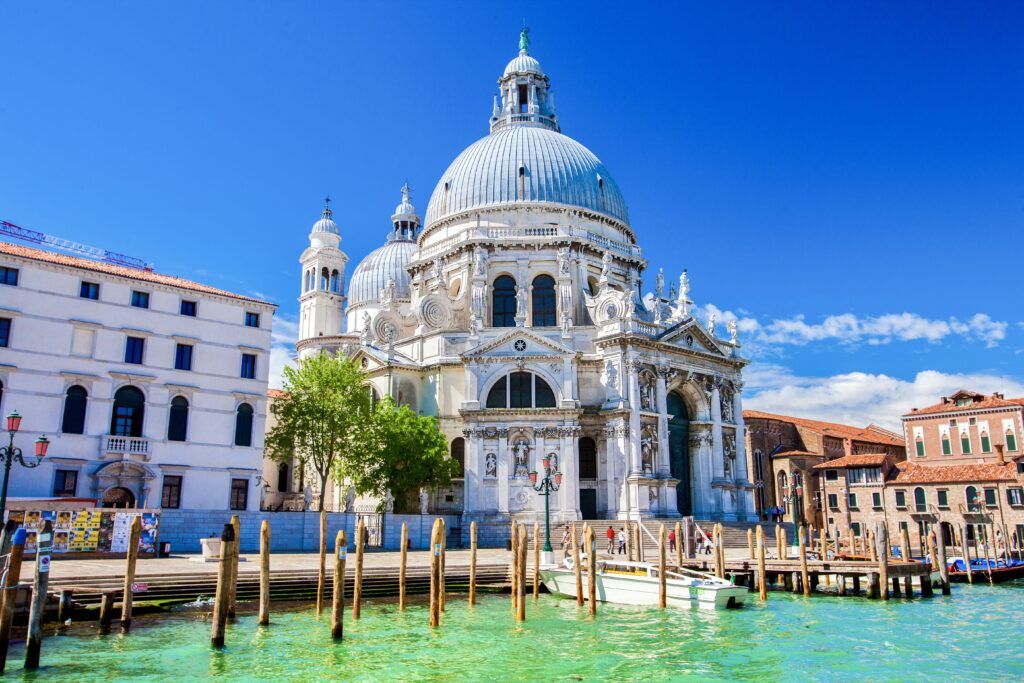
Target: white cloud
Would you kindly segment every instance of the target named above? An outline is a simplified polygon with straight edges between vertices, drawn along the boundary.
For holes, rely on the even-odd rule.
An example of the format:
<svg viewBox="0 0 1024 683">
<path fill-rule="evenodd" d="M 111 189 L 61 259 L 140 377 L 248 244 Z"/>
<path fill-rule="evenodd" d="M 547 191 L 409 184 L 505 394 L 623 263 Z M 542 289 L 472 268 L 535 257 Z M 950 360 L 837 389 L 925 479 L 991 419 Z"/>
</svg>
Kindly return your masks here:
<svg viewBox="0 0 1024 683">
<path fill-rule="evenodd" d="M 781 365 L 753 363 L 743 373 L 750 396 L 743 401 L 746 408 L 863 426 L 873 423 L 901 432 L 900 416 L 915 407 L 924 407 L 938 402 L 941 396 L 951 394 L 962 387 L 985 393 L 1001 392 L 1008 396 L 1024 396 L 1024 384 L 1006 377 L 985 373 L 953 374 L 932 370 L 920 372 L 910 381 L 881 374 L 854 372 L 824 377 L 799 377 Z"/>
<path fill-rule="evenodd" d="M 278 313 L 273 320 L 271 338 L 269 384 L 271 388 L 281 389 L 284 366 L 294 366 L 294 347 L 297 339 L 298 329 L 298 322 L 296 318 L 283 314 Z"/>
<path fill-rule="evenodd" d="M 802 315 L 762 322 L 751 316 L 720 309 L 713 304 L 696 307 L 695 314 L 704 321 L 713 313 L 720 324 L 736 320 L 741 342 L 754 342 L 756 351 L 764 351 L 767 345 L 804 345 L 814 342 L 834 342 L 851 345 L 861 344 L 880 345 L 898 341 L 922 341 L 937 343 L 950 336 L 957 336 L 984 343 L 988 348 L 994 347 L 1006 338 L 1009 322 L 993 320 L 988 314 L 978 313 L 966 320 L 951 317 L 947 319 L 931 319 L 909 312 L 860 317 L 850 313 L 826 316 L 819 322 L 811 323 Z M 748 354 L 754 355 L 748 348 Z"/>
</svg>

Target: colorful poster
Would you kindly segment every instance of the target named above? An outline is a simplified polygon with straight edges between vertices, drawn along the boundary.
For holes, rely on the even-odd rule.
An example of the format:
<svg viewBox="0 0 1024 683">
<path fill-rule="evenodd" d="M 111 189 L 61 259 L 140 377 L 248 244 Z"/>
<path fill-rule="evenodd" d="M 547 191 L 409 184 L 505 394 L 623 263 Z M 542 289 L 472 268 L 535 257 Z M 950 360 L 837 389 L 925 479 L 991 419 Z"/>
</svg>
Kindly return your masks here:
<svg viewBox="0 0 1024 683">
<path fill-rule="evenodd" d="M 41 525 L 40 521 L 41 519 L 41 511 L 27 511 L 25 518 L 24 525 L 27 530 L 37 530 Z"/>
<path fill-rule="evenodd" d="M 55 530 L 70 530 L 73 517 L 73 512 L 68 510 L 61 510 L 56 513 L 56 520 L 54 523 Z"/>
<path fill-rule="evenodd" d="M 115 514 L 113 522 L 110 551 L 116 553 L 123 553 L 127 552 L 131 524 L 133 519 L 136 515 L 132 513 L 120 512 Z"/>
<path fill-rule="evenodd" d="M 12 520 L 18 523 L 19 525 L 24 526 L 25 518 L 25 511 L 21 510 L 16 511 L 9 511 L 7 514 L 8 520 Z"/>
<path fill-rule="evenodd" d="M 93 552 L 97 551 L 98 536 L 101 514 L 99 510 L 83 510 L 75 513 L 71 526 L 69 545 L 69 552 Z"/>
<path fill-rule="evenodd" d="M 102 511 L 100 519 L 98 531 L 97 552 L 111 552 L 114 522 L 116 513 L 109 511 Z"/>
<path fill-rule="evenodd" d="M 37 530 L 27 530 L 25 544 L 24 553 L 30 553 L 35 552 L 37 548 Z"/>
<path fill-rule="evenodd" d="M 69 531 L 64 530 L 54 532 L 54 537 L 52 551 L 55 553 L 66 553 L 69 549 Z"/>
<path fill-rule="evenodd" d="M 143 553 L 155 553 L 157 549 L 157 544 L 159 517 L 159 513 L 142 513 L 141 532 L 139 543 L 139 550 Z"/>
</svg>

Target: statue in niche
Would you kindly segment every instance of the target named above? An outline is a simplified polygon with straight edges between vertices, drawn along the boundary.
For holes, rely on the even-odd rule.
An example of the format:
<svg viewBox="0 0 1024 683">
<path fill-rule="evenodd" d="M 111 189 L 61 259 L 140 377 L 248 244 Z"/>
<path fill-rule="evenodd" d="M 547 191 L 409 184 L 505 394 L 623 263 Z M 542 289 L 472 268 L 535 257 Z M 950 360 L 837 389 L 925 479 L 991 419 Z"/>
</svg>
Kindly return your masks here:
<svg viewBox="0 0 1024 683">
<path fill-rule="evenodd" d="M 610 277 L 613 258 L 610 252 L 605 251 L 602 257 L 602 267 L 600 279 L 606 280 Z"/>
<path fill-rule="evenodd" d="M 562 276 L 566 276 L 570 275 L 570 251 L 568 247 L 558 249 L 558 254 L 559 274 Z"/>
<path fill-rule="evenodd" d="M 487 453 L 485 457 L 485 477 L 490 478 L 497 478 L 497 459 L 495 453 Z"/>
<path fill-rule="evenodd" d="M 513 477 L 517 478 L 522 477 L 527 477 L 529 473 L 529 458 L 530 448 L 526 438 L 521 438 L 516 440 L 512 450 L 514 455 L 514 468 Z"/>
<path fill-rule="evenodd" d="M 474 274 L 477 276 L 487 276 L 487 254 L 485 250 L 479 248 L 474 251 Z"/>
<path fill-rule="evenodd" d="M 728 423 L 734 423 L 735 419 L 733 403 L 733 398 L 730 392 L 726 391 L 723 391 L 720 398 L 721 400 L 721 411 L 722 421 Z"/>
<path fill-rule="evenodd" d="M 648 475 L 653 474 L 657 446 L 652 434 L 647 429 L 641 439 L 641 466 L 643 473 Z"/>
<path fill-rule="evenodd" d="M 656 380 L 647 374 L 641 377 L 640 391 L 641 403 L 641 409 L 645 411 L 656 412 Z"/>
<path fill-rule="evenodd" d="M 553 452 L 548 455 L 550 462 L 550 468 L 553 473 L 559 471 L 559 457 L 558 453 Z"/>
<path fill-rule="evenodd" d="M 527 287 L 524 285 L 519 285 L 516 289 L 516 318 L 525 318 L 527 315 L 527 302 L 528 298 Z"/>
<path fill-rule="evenodd" d="M 429 494 L 426 487 L 421 487 L 418 494 L 420 510 L 420 515 L 427 515 L 429 506 Z"/>
<path fill-rule="evenodd" d="M 652 486 L 653 487 L 648 487 L 649 509 L 653 512 L 658 511 L 659 507 L 659 493 L 658 489 Z"/>
<path fill-rule="evenodd" d="M 607 360 L 605 364 L 606 387 L 606 393 L 609 398 L 615 398 L 619 396 L 617 373 L 617 368 L 615 364 L 612 360 Z"/>
<path fill-rule="evenodd" d="M 736 444 L 734 436 L 726 436 L 723 441 L 724 471 L 725 478 L 731 478 L 736 456 Z"/>
</svg>

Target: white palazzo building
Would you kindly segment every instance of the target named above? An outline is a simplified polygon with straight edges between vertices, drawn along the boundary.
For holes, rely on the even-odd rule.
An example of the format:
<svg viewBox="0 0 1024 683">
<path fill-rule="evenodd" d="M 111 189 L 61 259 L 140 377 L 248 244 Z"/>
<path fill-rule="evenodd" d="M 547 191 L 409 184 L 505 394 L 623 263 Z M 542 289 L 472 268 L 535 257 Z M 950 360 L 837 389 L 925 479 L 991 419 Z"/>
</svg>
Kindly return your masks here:
<svg viewBox="0 0 1024 683">
<path fill-rule="evenodd" d="M 387 394 L 425 414 L 438 416 L 454 457 L 463 461 L 464 477 L 430 497 L 433 511 L 462 511 L 464 521 L 506 523 L 510 516 L 528 519 L 544 516 L 544 499 L 532 490 L 528 474 L 548 455 L 565 477 L 551 503 L 554 520 L 695 516 L 699 519 L 750 520 L 755 518 L 744 448 L 741 398 L 743 365 L 734 328 L 719 339 L 713 319 L 702 323 L 693 317 L 686 272 L 668 292 L 660 272 L 652 293 L 641 294 L 641 277 L 647 265 L 628 217 L 626 202 L 610 172 L 590 150 L 562 133 L 549 78 L 531 54 L 524 34 L 520 50 L 500 77 L 487 134 L 460 153 L 437 182 L 422 222 L 404 187 L 386 242 L 359 263 L 345 288 L 347 255 L 340 249 L 341 233 L 328 208 L 310 233 L 310 245 L 303 253 L 299 357 L 323 351 L 342 352 L 361 359 L 378 394 Z"/>
</svg>

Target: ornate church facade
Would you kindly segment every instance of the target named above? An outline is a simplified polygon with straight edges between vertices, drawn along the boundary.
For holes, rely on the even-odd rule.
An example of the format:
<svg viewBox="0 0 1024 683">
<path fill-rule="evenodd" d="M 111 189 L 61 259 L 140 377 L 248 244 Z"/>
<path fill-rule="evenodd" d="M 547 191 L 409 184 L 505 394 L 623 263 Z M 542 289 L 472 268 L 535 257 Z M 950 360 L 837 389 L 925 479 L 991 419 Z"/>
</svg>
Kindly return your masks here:
<svg viewBox="0 0 1024 683">
<path fill-rule="evenodd" d="M 534 491 L 529 476 L 547 457 L 563 478 L 551 501 L 552 518 L 558 520 L 694 516 L 699 519 L 750 520 L 755 516 L 743 439 L 741 359 L 734 325 L 720 338 L 713 318 L 703 322 L 694 319 L 687 272 L 666 292 L 663 274 L 657 273 L 653 293 L 641 294 L 641 277 L 647 265 L 629 220 L 626 203 L 611 174 L 590 150 L 562 133 L 549 78 L 529 51 L 524 31 L 519 53 L 503 70 L 486 135 L 459 154 L 437 182 L 422 221 L 405 186 L 385 243 L 357 264 L 345 288 L 347 256 L 341 249 L 341 232 L 327 207 L 314 226 L 302 262 L 299 358 L 322 352 L 344 353 L 360 360 L 376 392 L 438 419 L 463 476 L 422 502 L 438 511 L 461 512 L 465 521 L 506 523 L 510 516 L 533 519 L 544 515 L 544 499 Z"/>
</svg>

